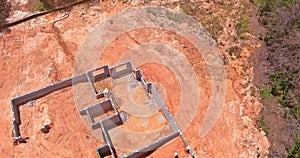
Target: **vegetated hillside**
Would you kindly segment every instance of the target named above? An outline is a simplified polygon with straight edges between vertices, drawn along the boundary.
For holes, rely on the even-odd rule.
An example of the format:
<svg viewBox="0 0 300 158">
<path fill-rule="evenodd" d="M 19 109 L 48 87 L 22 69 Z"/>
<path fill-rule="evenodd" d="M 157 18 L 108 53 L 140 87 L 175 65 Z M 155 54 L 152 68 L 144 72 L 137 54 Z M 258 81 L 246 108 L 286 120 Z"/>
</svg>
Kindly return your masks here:
<svg viewBox="0 0 300 158">
<path fill-rule="evenodd" d="M 258 12 L 260 17 L 260 21 L 268 31 L 264 34 L 260 35 L 261 40 L 263 40 L 265 44 L 263 48 L 259 50 L 259 67 L 256 72 L 261 72 L 258 78 L 258 83 L 260 90 L 261 97 L 265 106 L 264 110 L 262 112 L 262 116 L 259 121 L 261 126 L 269 133 L 268 136 L 271 144 L 269 157 L 300 157 L 300 103 L 300 10 L 300 0 L 260 0 L 254 3 L 259 7 Z"/>
<path fill-rule="evenodd" d="M 2 27 L 5 22 L 5 19 L 9 17 L 9 10 L 10 12 L 11 5 L 8 1 L 7 3 L 7 0 L 0 0 L 0 28 Z"/>
<path fill-rule="evenodd" d="M 16 95 L 16 91 L 20 94 L 65 78 L 70 76 L 74 57 L 89 31 L 103 20 L 125 8 L 149 5 L 162 6 L 178 10 L 190 15 L 199 20 L 215 39 L 221 55 L 224 61 L 226 72 L 226 96 L 222 111 L 217 123 L 209 134 L 203 138 L 199 138 L 200 117 L 194 120 L 187 134 L 187 138 L 196 154 L 202 157 L 267 157 L 269 144 L 264 132 L 258 129 L 255 125 L 261 107 L 253 82 L 253 68 L 249 59 L 260 44 L 257 37 L 253 35 L 249 29 L 250 20 L 253 19 L 251 9 L 251 2 L 244 0 L 225 1 L 221 0 L 196 0 L 130 1 L 124 0 L 114 1 L 107 1 L 74 7 L 70 12 L 69 17 L 54 24 L 65 15 L 58 12 L 32 20 L 10 28 L 11 32 L 3 35 L 3 39 L 0 43 L 1 58 L 4 62 L 0 64 L 3 68 L 0 72 L 4 76 L 1 91 L 5 95 L 0 105 L 6 105 L 10 98 Z M 11 109 L 7 106 L 0 106 L 1 111 L 4 111 L 3 119 L 0 119 L 0 124 L 8 122 L 6 126 L 0 129 L 1 133 L 5 133 L 4 139 L 0 144 L 0 151 L 8 151 L 3 154 L 19 157 L 23 155 L 33 157 L 42 154 L 52 156 L 51 150 L 57 150 L 56 156 L 69 155 L 85 152 L 80 157 L 91 157 L 86 155 L 93 154 L 99 140 L 94 137 L 83 127 L 75 128 L 80 124 L 64 124 L 60 122 L 66 122 L 70 119 L 79 120 L 71 100 L 68 105 L 62 96 L 56 102 L 63 101 L 74 112 L 71 118 L 61 115 L 65 109 L 54 108 L 53 104 L 49 102 L 49 118 L 54 122 L 53 131 L 49 133 L 49 139 L 37 131 L 23 130 L 29 132 L 37 132 L 30 135 L 31 143 L 36 143 L 41 145 L 25 144 L 9 146 L 11 129 L 9 116 Z M 145 39 L 143 35 L 133 31 L 116 41 L 115 45 L 108 49 L 108 54 L 117 54 L 113 52 L 123 52 L 120 46 L 134 46 L 127 43 L 137 44 L 139 40 L 139 35 Z M 49 8 L 44 0 L 36 3 L 22 5 L 19 9 L 15 5 L 11 12 L 22 10 L 29 15 L 33 12 L 40 12 Z M 195 50 L 190 46 L 180 42 L 177 47 L 193 54 Z M 31 113 L 26 113 L 25 120 L 39 127 L 37 123 L 27 118 L 32 118 Z M 66 134 L 66 129 L 76 129 L 75 135 Z M 166 154 L 164 150 L 156 151 L 156 155 Z M 57 141 L 57 136 L 61 135 L 63 139 L 69 141 Z M 199 61 L 193 59 L 192 65 L 199 65 Z M 202 114 L 206 110 L 198 109 L 198 112 Z M 82 142 L 73 142 L 72 137 Z M 162 33 L 149 30 L 154 34 Z M 83 143 L 91 140 L 91 144 Z M 198 107 L 204 108 L 205 103 Z M 203 91 L 208 96 L 211 93 Z M 200 65 L 197 70 L 202 71 Z M 8 63 L 17 63 L 14 66 Z M 207 97 L 202 97 L 205 102 Z M 199 78 L 205 76 L 200 74 Z M 30 125 L 26 128 L 32 129 Z M 149 36 L 155 38 L 157 36 Z"/>
</svg>

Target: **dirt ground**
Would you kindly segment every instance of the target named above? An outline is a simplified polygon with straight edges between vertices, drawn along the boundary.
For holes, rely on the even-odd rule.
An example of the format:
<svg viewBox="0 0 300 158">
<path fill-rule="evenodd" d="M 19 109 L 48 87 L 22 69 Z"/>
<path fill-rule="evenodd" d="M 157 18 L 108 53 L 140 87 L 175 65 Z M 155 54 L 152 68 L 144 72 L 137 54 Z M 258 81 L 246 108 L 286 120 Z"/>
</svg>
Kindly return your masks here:
<svg viewBox="0 0 300 158">
<path fill-rule="evenodd" d="M 94 136 L 82 121 L 75 106 L 71 88 L 56 92 L 36 101 L 35 105 L 31 108 L 23 106 L 21 110 L 22 121 L 21 130 L 22 135 L 29 137 L 28 142 L 24 144 L 14 144 L 11 123 L 12 117 L 9 99 L 52 83 L 72 76 L 76 53 L 88 34 L 97 24 L 127 7 L 132 6 L 110 1 L 105 1 L 92 6 L 88 10 L 83 7 L 74 7 L 68 18 L 54 25 L 60 32 L 55 32 L 52 27 L 52 22 L 65 14 L 63 13 L 51 14 L 11 28 L 11 32 L 4 35 L 0 42 L 1 49 L 0 53 L 0 90 L 1 94 L 0 105 L 0 110 L 3 114 L 0 117 L 1 128 L 0 157 L 96 157 L 95 149 L 103 144 L 103 141 Z M 201 87 L 200 100 L 195 118 L 184 132 L 186 137 L 197 157 L 267 157 L 268 153 L 269 143 L 263 132 L 254 127 L 256 119 L 262 106 L 259 102 L 257 97 L 251 95 L 251 91 L 253 76 L 252 69 L 248 60 L 258 45 L 243 47 L 240 53 L 243 59 L 230 61 L 225 65 L 226 75 L 226 96 L 220 117 L 211 131 L 204 137 L 199 137 L 199 130 L 207 109 L 211 93 L 210 84 L 205 77 L 209 76 L 204 60 L 196 53 L 188 53 L 193 46 L 180 37 L 168 32 L 155 29 L 141 29 L 128 32 L 111 43 L 104 53 L 110 60 L 99 60 L 98 65 L 106 64 L 114 65 L 122 54 L 144 41 L 160 41 L 168 43 L 186 56 L 196 71 L 199 87 Z M 179 93 L 180 89 L 177 85 L 176 77 L 165 67 L 155 64 L 145 64 L 140 67 L 148 80 L 164 87 L 166 95 L 165 101 L 173 116 L 178 111 Z M 176 150 L 180 157 L 188 157 L 184 150 L 181 140 L 177 139 L 153 153 L 150 157 L 160 157 L 164 155 L 171 157 Z M 52 128 L 48 134 L 41 133 L 39 129 L 43 123 L 48 123 Z M 220 47 L 220 54 L 229 57 L 224 47 Z M 226 36 L 226 32 L 230 32 L 230 28 L 223 28 Z M 174 40 L 180 43 L 171 45 Z M 225 45 L 230 45 L 224 40 Z M 158 5 L 154 1 L 152 5 Z"/>
</svg>

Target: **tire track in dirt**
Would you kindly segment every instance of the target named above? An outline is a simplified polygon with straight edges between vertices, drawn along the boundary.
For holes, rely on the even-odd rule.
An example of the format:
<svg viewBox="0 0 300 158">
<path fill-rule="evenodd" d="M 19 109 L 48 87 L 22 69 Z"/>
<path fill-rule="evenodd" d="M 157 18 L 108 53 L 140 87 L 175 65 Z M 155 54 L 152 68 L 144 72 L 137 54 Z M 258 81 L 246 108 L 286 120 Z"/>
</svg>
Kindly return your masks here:
<svg viewBox="0 0 300 158">
<path fill-rule="evenodd" d="M 52 23 L 52 27 L 54 31 L 55 39 L 56 39 L 58 44 L 61 48 L 63 52 L 66 56 L 66 60 L 69 62 L 73 62 L 74 61 L 74 57 L 68 47 L 64 39 L 63 38 L 61 33 L 58 27 L 54 25 L 58 22 L 66 19 L 69 17 L 69 13 L 67 11 L 64 16 L 60 19 L 57 20 Z"/>
</svg>

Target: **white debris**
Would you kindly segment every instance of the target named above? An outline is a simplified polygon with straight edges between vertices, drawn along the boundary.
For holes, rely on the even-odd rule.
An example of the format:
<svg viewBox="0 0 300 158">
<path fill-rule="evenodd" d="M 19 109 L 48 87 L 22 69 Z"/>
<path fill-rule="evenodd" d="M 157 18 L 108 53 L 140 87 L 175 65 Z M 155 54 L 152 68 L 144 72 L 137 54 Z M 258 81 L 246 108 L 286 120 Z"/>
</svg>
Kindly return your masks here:
<svg viewBox="0 0 300 158">
<path fill-rule="evenodd" d="M 10 16 L 9 15 L 9 19 L 8 17 L 7 20 L 8 22 L 12 22 L 18 20 L 19 20 L 28 16 L 32 13 L 28 12 L 22 11 L 17 10 L 17 11 L 12 12 Z"/>
<path fill-rule="evenodd" d="M 33 107 L 35 103 L 35 102 L 36 101 L 32 100 L 27 103 L 27 107 Z"/>
</svg>

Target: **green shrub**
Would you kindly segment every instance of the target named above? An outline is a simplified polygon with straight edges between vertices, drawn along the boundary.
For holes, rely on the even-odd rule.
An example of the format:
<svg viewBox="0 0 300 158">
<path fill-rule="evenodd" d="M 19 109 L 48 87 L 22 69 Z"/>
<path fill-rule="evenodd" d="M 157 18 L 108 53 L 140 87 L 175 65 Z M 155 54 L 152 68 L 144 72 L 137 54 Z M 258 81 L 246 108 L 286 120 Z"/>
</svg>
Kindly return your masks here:
<svg viewBox="0 0 300 158">
<path fill-rule="evenodd" d="M 277 73 L 274 73 L 270 75 L 271 78 L 273 83 L 272 86 L 271 94 L 276 97 L 279 103 L 284 107 L 293 107 L 290 104 L 290 96 L 289 94 L 292 87 L 292 84 L 290 83 L 290 79 L 289 77 L 285 77 L 281 72 Z"/>
<path fill-rule="evenodd" d="M 243 16 L 239 19 L 237 24 L 236 27 L 237 34 L 239 38 L 243 40 L 247 40 L 248 38 L 248 36 L 246 36 L 243 34 L 250 31 L 248 25 L 248 17 L 245 15 Z"/>
<path fill-rule="evenodd" d="M 267 99 L 271 96 L 271 92 L 269 90 L 262 88 L 260 90 L 260 95 L 263 100 L 266 100 Z"/>
<path fill-rule="evenodd" d="M 41 2 L 37 2 L 34 8 L 31 9 L 32 12 L 43 11 L 45 11 L 49 9 L 49 8 L 45 3 Z"/>
<path fill-rule="evenodd" d="M 297 138 L 295 143 L 293 147 L 289 152 L 288 154 L 288 158 L 300 158 L 300 140 Z"/>
<path fill-rule="evenodd" d="M 275 11 L 278 8 L 289 8 L 289 6 L 297 1 L 298 0 L 258 0 L 257 3 L 259 7 L 260 12 L 262 13 Z"/>
<path fill-rule="evenodd" d="M 270 129 L 268 125 L 265 121 L 264 116 L 261 116 L 257 121 L 256 119 L 256 124 L 258 127 L 260 129 L 264 131 L 266 136 L 267 136 L 269 132 L 269 128 Z"/>
<path fill-rule="evenodd" d="M 296 119 L 299 119 L 300 117 L 300 107 L 296 106 L 293 106 L 291 109 L 291 111 L 293 115 Z"/>
</svg>

